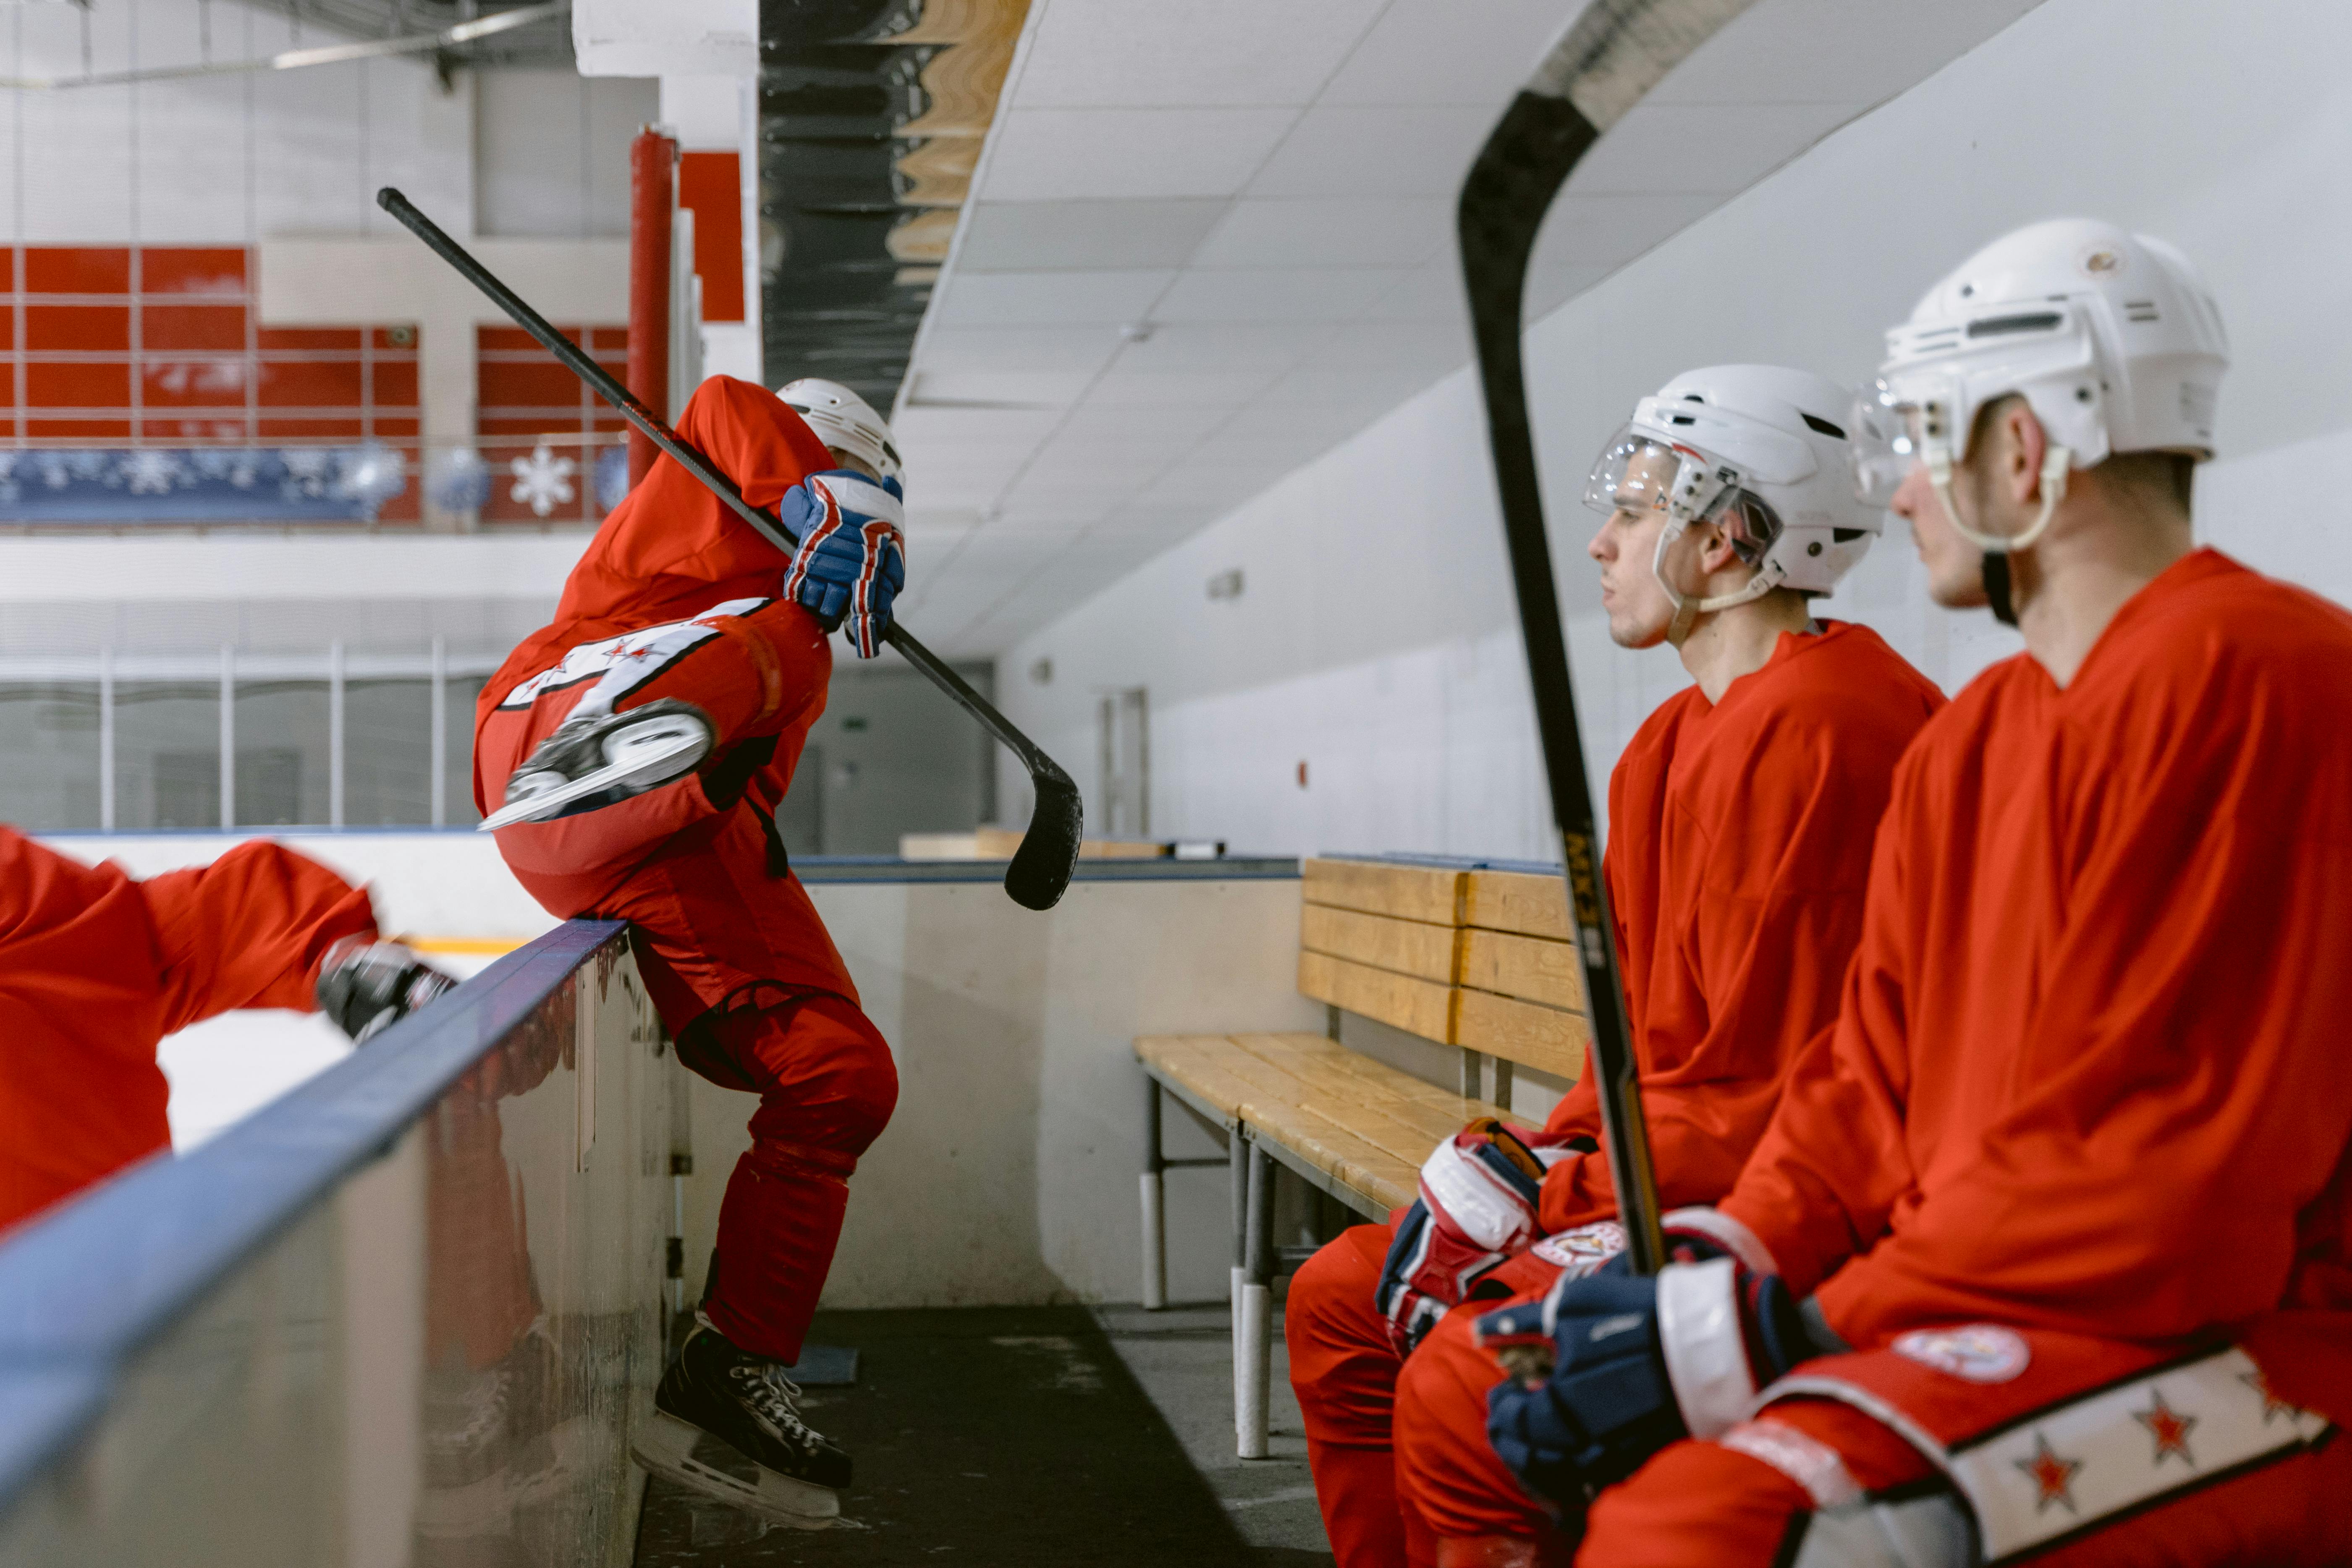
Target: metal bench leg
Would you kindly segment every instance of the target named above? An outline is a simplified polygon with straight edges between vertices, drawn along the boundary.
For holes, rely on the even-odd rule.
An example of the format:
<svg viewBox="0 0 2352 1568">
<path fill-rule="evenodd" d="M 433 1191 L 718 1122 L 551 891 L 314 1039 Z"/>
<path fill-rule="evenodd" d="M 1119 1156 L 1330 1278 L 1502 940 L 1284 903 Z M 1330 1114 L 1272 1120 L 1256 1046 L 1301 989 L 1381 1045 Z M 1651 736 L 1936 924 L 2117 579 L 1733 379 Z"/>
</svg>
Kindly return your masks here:
<svg viewBox="0 0 2352 1568">
<path fill-rule="evenodd" d="M 1270 1157 L 1254 1144 L 1250 1148 L 1245 1266 L 1236 1351 L 1238 1367 L 1237 1452 L 1242 1458 L 1268 1458 L 1268 1406 L 1271 1364 L 1271 1289 L 1275 1260 L 1273 1239 L 1273 1199 L 1276 1168 Z"/>
<path fill-rule="evenodd" d="M 1514 1082 L 1514 1063 L 1497 1056 L 1493 1064 L 1494 1091 L 1490 1099 L 1506 1111 L 1511 1110 Z"/>
<path fill-rule="evenodd" d="M 1460 1077 L 1460 1093 L 1465 1099 L 1484 1099 L 1482 1078 L 1483 1058 L 1481 1053 L 1465 1047 L 1461 1050 Z"/>
<path fill-rule="evenodd" d="M 1244 1360 L 1241 1352 L 1243 1306 L 1248 1227 L 1249 1157 L 1250 1144 L 1238 1125 L 1229 1131 L 1227 1151 L 1231 1181 L 1233 1258 L 1230 1272 L 1229 1299 L 1234 1349 L 1233 1368 L 1236 1436 L 1240 1430 L 1240 1412 L 1244 1401 L 1241 1387 Z"/>
<path fill-rule="evenodd" d="M 1162 1099 L 1157 1080 L 1146 1074 L 1144 1079 L 1146 1108 L 1145 1162 L 1140 1184 L 1142 1250 L 1142 1309 L 1155 1311 L 1166 1307 L 1166 1252 L 1164 1228 L 1164 1181 L 1165 1161 L 1162 1145 Z"/>
</svg>

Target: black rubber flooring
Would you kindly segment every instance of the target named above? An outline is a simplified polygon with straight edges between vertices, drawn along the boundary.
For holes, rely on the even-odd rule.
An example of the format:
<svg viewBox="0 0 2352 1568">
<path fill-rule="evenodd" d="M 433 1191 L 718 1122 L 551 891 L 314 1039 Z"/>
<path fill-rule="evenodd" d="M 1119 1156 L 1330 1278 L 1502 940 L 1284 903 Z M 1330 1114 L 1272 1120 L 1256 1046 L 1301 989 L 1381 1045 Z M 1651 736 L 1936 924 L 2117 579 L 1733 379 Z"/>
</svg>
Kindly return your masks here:
<svg viewBox="0 0 2352 1568">
<path fill-rule="evenodd" d="M 898 1310 L 820 1314 L 811 1338 L 860 1352 L 857 1385 L 806 1391 L 808 1419 L 854 1456 L 857 1481 L 844 1500 L 845 1525 L 821 1533 L 779 1529 L 656 1478 L 648 1488 L 635 1568 L 748 1568 L 776 1563 L 866 1568 L 963 1563 L 1118 1568 L 1301 1568 L 1331 1562 L 1326 1553 L 1248 1548 L 1160 1415 L 1083 1308 Z"/>
</svg>

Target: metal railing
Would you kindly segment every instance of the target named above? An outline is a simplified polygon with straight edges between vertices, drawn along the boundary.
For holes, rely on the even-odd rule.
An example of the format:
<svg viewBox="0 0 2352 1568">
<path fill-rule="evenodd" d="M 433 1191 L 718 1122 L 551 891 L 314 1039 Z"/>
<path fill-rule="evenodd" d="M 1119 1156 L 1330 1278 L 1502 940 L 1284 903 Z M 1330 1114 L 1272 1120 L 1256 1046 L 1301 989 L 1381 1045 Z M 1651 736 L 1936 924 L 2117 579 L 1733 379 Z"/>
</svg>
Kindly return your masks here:
<svg viewBox="0 0 2352 1568">
<path fill-rule="evenodd" d="M 626 1564 L 641 1492 L 626 1447 L 660 1371 L 676 1068 L 618 922 L 573 921 L 506 957 L 454 994 L 184 1157 L 158 1156 L 64 1204 L 0 1243 L 0 1564 L 387 1564 L 515 1561 Z"/>
</svg>

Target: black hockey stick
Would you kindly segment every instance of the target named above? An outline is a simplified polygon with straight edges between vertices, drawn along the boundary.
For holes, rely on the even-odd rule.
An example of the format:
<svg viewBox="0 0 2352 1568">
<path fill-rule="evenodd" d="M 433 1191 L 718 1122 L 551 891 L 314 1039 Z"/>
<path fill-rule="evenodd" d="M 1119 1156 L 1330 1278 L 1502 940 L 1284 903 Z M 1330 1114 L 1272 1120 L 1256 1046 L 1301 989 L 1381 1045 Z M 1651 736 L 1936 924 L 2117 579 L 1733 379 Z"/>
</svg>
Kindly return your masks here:
<svg viewBox="0 0 2352 1568">
<path fill-rule="evenodd" d="M 1632 1265 L 1639 1274 L 1654 1274 L 1664 1262 L 1658 1200 L 1606 889 L 1600 870 L 1596 826 L 1546 531 L 1521 360 L 1523 289 L 1528 262 L 1543 216 L 1585 152 L 1671 68 L 1743 9 L 1751 0 L 1593 0 L 1548 54 L 1491 133 L 1464 182 L 1457 210 L 1459 243 L 1501 508 L 1538 721 L 1588 998 L 1591 1049 L 1611 1167 Z"/>
<path fill-rule="evenodd" d="M 1074 874 L 1083 832 L 1083 808 L 1078 790 L 1066 773 L 956 673 L 894 620 L 885 631 L 885 640 L 976 719 L 1023 762 L 1036 795 L 1031 821 L 1003 878 L 1007 895 L 1026 908 L 1043 910 L 1059 902 Z M 635 426 L 788 558 L 798 542 L 773 512 L 751 505 L 732 480 L 646 407 L 584 351 L 561 333 L 392 186 L 379 190 L 378 203 L 628 419 Z"/>
</svg>

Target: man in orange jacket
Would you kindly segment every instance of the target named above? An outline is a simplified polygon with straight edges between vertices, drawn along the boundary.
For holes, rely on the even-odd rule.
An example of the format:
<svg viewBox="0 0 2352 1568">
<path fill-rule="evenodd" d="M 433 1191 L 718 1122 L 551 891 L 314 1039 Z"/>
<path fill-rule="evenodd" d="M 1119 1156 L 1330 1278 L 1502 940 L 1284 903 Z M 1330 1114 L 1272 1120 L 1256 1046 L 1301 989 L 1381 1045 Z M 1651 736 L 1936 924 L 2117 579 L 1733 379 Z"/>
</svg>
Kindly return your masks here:
<svg viewBox="0 0 2352 1568">
<path fill-rule="evenodd" d="M 163 1037 L 220 1013 L 245 1008 L 323 1009 L 348 1033 L 362 1037 L 441 993 L 450 982 L 394 944 L 378 943 L 369 897 L 320 865 L 266 840 L 237 845 L 211 863 L 137 881 L 111 862 L 90 868 L 0 825 L 0 1232 L 129 1164 L 169 1149 L 168 1088 L 155 1056 Z"/>
<path fill-rule="evenodd" d="M 1631 648 L 1673 644 L 1697 683 L 1666 701 L 1642 727 L 1611 776 L 1608 876 L 1662 1189 L 1674 1203 L 1708 1202 L 1727 1191 L 1770 1113 L 1789 1058 L 1834 1016 L 1837 985 L 1859 932 L 1870 824 L 1883 809 L 1896 758 L 1943 699 L 1867 627 L 1813 621 L 1807 596 L 1827 592 L 1863 553 L 1878 520 L 1853 505 L 1842 416 L 1846 394 L 1820 377 L 1767 366 L 1727 366 L 1689 373 L 1643 401 L 1596 465 L 1586 500 L 1607 518 L 1592 542 L 1614 640 Z M 1467 1293 L 1507 1296 L 1612 1251 L 1614 1208 L 1593 1090 L 1581 1081 L 1556 1107 L 1542 1136 L 1468 1133 L 1440 1149 L 1424 1170 L 1423 1197 L 1396 1226 L 1357 1226 L 1324 1248 L 1293 1279 L 1285 1315 L 1292 1379 L 1305 1414 L 1318 1500 L 1341 1568 L 1426 1563 L 1436 1547 L 1410 1500 L 1399 1510 L 1395 1451 L 1424 1441 L 1396 1391 L 1424 1360 L 1473 1351 L 1460 1302 Z M 1517 1224 L 1481 1228 L 1469 1191 L 1502 1197 Z M 1477 1420 L 1450 1435 L 1478 1465 L 1499 1475 Z"/>
<path fill-rule="evenodd" d="M 2185 258 L 2164 243 L 2088 220 L 2055 220 L 1997 240 L 1937 286 L 1890 339 L 1866 479 L 1911 522 L 1937 597 L 2014 616 L 2027 651 L 1984 672 L 1922 735 L 1900 770 L 1873 863 L 1864 934 L 1834 1030 L 1805 1057 L 1759 1148 L 1703 1232 L 1668 1221 L 1681 1258 L 1652 1280 L 1601 1273 L 1481 1321 L 1490 1345 L 1555 1364 L 1491 1390 L 1496 1450 L 1570 1518 L 1591 1508 L 1579 1563 L 1707 1565 L 1774 1563 L 2339 1563 L 2352 1560 L 2352 1445 L 2328 1437 L 2352 1413 L 2352 1086 L 2340 1034 L 2352 997 L 2352 615 L 2191 542 L 2190 466 L 2207 455 L 2225 351 L 2217 309 Z"/>
<path fill-rule="evenodd" d="M 515 876 L 554 915 L 627 919 L 638 929 L 644 979 L 687 1065 L 720 1086 L 760 1094 L 751 1143 L 729 1182 L 699 1323 L 664 1377 L 636 1457 L 660 1473 L 786 1523 L 819 1528 L 835 1516 L 851 1460 L 803 1422 L 785 1369 L 797 1360 L 845 1219 L 849 1174 L 892 1113 L 898 1087 L 892 1058 L 788 859 L 773 821 L 808 732 L 825 703 L 835 626 L 865 656 L 877 652 L 903 571 L 897 455 L 886 425 L 853 391 L 824 381 L 794 382 L 779 394 L 735 378 L 711 377 L 690 398 L 677 428 L 758 506 L 778 506 L 802 543 L 789 560 L 666 456 L 607 519 L 570 576 L 554 623 L 520 646 L 483 689 L 478 711 L 476 792 Z M 749 1479 L 693 1457 L 707 1434 L 757 1467 Z"/>
</svg>

